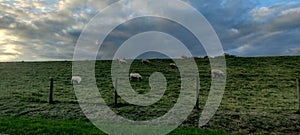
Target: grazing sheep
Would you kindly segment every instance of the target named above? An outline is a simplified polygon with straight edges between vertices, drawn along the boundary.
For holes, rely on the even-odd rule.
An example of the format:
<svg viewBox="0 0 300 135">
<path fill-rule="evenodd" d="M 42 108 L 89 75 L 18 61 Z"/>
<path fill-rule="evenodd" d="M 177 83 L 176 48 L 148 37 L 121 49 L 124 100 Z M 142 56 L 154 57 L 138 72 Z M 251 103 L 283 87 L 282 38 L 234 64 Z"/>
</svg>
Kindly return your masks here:
<svg viewBox="0 0 300 135">
<path fill-rule="evenodd" d="M 127 64 L 127 61 L 124 59 L 117 59 L 119 64 Z"/>
<path fill-rule="evenodd" d="M 81 80 L 82 80 L 80 76 L 73 76 L 71 80 L 71 84 L 80 84 Z"/>
<path fill-rule="evenodd" d="M 178 68 L 176 64 L 175 63 L 171 63 L 168 65 L 172 68 Z"/>
<path fill-rule="evenodd" d="M 142 62 L 144 64 L 150 64 L 150 61 L 146 59 L 143 59 Z"/>
<path fill-rule="evenodd" d="M 211 71 L 212 75 L 213 78 L 224 77 L 225 76 L 224 72 L 218 69 L 214 69 Z"/>
<path fill-rule="evenodd" d="M 188 59 L 188 56 L 184 55 L 182 55 L 181 58 L 184 59 Z"/>
<path fill-rule="evenodd" d="M 130 80 L 134 79 L 141 80 L 142 78 L 142 76 L 138 73 L 130 73 Z"/>
</svg>

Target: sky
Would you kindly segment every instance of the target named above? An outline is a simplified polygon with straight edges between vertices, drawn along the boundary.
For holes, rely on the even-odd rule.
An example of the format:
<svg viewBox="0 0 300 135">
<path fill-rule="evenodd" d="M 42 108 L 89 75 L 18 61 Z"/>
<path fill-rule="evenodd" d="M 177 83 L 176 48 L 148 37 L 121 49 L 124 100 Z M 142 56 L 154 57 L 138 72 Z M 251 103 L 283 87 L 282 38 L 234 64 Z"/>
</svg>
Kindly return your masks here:
<svg viewBox="0 0 300 135">
<path fill-rule="evenodd" d="M 102 10 L 118 0 L 16 0 L 0 0 L 0 62 L 29 60 L 34 61 L 61 60 L 72 59 L 75 46 L 78 38 L 85 27 L 94 16 Z M 257 56 L 281 56 L 300 55 L 300 0 L 198 0 L 183 0 L 202 13 L 212 26 L 216 32 L 222 44 L 224 52 L 234 55 L 248 57 Z M 133 34 L 148 26 L 143 26 L 143 21 L 138 22 L 132 21 L 122 25 L 114 30 L 104 43 L 103 49 L 100 49 L 99 56 L 109 52 L 112 48 L 116 49 L 116 44 L 120 44 L 125 39 L 129 39 Z M 161 30 L 173 33 L 174 37 L 183 37 L 183 43 L 192 44 L 196 42 L 190 34 L 185 34 L 185 30 L 176 24 L 170 22 L 166 24 L 166 20 L 157 20 L 153 19 L 151 23 L 155 23 L 155 29 Z M 147 3 L 139 2 L 136 9 L 129 9 L 137 14 L 147 11 Z M 113 18 L 106 15 L 107 25 L 116 21 L 125 21 L 118 18 Z M 192 55 L 201 56 L 206 54 L 200 49 L 193 49 Z M 185 10 L 178 7 L 174 4 L 169 4 L 175 8 L 185 13 Z M 110 13 L 117 14 L 117 12 L 130 12 L 122 9 Z M 125 0 L 124 5 L 130 5 L 131 0 Z M 87 48 L 86 53 L 92 51 Z M 178 15 L 174 11 L 174 16 Z"/>
</svg>

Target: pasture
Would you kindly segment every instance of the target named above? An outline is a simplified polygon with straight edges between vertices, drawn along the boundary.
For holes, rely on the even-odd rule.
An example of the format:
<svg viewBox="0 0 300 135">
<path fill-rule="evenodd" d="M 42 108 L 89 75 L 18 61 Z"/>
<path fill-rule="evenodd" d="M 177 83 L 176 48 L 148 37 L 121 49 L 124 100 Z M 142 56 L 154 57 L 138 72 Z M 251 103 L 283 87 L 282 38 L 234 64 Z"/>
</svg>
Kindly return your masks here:
<svg viewBox="0 0 300 135">
<path fill-rule="evenodd" d="M 262 133 L 267 134 L 296 134 L 300 133 L 300 114 L 296 113 L 298 109 L 298 101 L 295 78 L 300 78 L 300 56 L 285 56 L 283 57 L 255 57 L 251 58 L 235 57 L 230 57 L 226 58 L 227 66 L 227 80 L 225 92 L 220 106 L 214 117 L 201 130 L 197 129 L 199 116 L 204 105 L 209 91 L 211 79 L 210 68 L 208 59 L 200 58 L 195 59 L 198 65 L 200 77 L 200 110 L 194 109 L 185 122 L 180 126 L 179 130 L 176 130 L 170 134 L 180 134 L 190 129 L 190 134 L 203 133 L 209 134 L 208 130 L 214 130 L 232 133 L 258 134 Z M 24 123 L 31 120 L 41 124 L 62 123 L 59 131 L 68 130 L 64 134 L 75 134 L 70 130 L 77 127 L 87 127 L 78 129 L 83 132 L 90 132 L 92 134 L 99 132 L 85 117 L 78 104 L 71 81 L 72 75 L 72 62 L 64 61 L 59 62 L 18 62 L 0 63 L 0 133 L 22 134 L 26 131 L 39 129 L 38 124 L 28 127 Z M 118 106 L 114 106 L 113 93 L 113 83 L 111 80 L 111 61 L 97 61 L 95 67 L 97 83 L 100 92 L 106 103 L 116 113 L 131 120 L 146 120 L 156 118 L 164 114 L 173 107 L 177 100 L 180 90 L 180 76 L 178 70 L 170 68 L 169 65 L 173 61 L 166 59 L 155 59 L 149 64 L 142 64 L 140 60 L 136 60 L 131 66 L 130 71 L 140 73 L 144 78 L 140 81 L 131 81 L 131 84 L 135 91 L 142 94 L 147 93 L 150 89 L 148 82 L 149 76 L 155 72 L 160 72 L 164 74 L 168 82 L 166 91 L 161 100 L 151 106 L 145 107 L 140 107 L 129 104 L 120 98 Z M 54 80 L 54 104 L 48 104 L 49 90 L 49 81 L 51 76 Z M 38 132 L 31 132 L 35 134 L 45 133 L 52 131 L 44 128 Z M 218 134 L 222 132 L 213 132 L 210 134 Z"/>
</svg>

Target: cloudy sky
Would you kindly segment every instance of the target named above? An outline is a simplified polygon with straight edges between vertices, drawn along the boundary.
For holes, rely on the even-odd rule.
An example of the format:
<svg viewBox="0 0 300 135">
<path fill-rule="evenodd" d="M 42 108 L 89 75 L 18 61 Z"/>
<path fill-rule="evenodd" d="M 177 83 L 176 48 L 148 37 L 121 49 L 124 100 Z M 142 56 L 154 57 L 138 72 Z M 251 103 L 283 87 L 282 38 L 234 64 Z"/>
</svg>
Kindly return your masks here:
<svg viewBox="0 0 300 135">
<path fill-rule="evenodd" d="M 57 60 L 72 59 L 76 42 L 85 25 L 100 11 L 111 4 L 117 1 L 109 0 L 0 0 L 0 61 L 38 60 Z M 184 2 L 188 3 L 202 13 L 210 23 L 219 37 L 225 52 L 240 56 L 270 56 L 293 55 L 300 55 L 300 0 L 200 0 L 185 0 Z M 128 35 L 132 35 L 132 28 L 130 33 L 126 27 L 131 25 L 124 24 L 111 37 L 107 39 L 107 44 L 105 48 L 115 47 L 114 43 L 125 37 L 128 39 Z M 140 1 L 137 9 L 131 9 L 131 11 L 137 11 L 137 13 L 147 9 L 147 5 Z M 168 31 L 166 27 L 171 25 L 164 25 L 163 21 L 153 21 L 162 24 L 158 25 L 161 30 Z M 115 18 L 110 18 L 107 15 L 107 25 L 112 21 L 122 21 Z M 175 3 L 169 5 L 174 5 L 174 9 L 179 9 L 181 13 L 186 11 L 177 7 Z M 143 25 L 138 25 L 133 22 L 134 26 L 139 26 L 137 31 L 141 31 Z M 131 0 L 127 0 L 124 5 L 130 5 Z M 193 52 L 194 55 L 202 55 L 201 53 Z M 121 12 L 128 12 L 120 10 L 110 13 Z M 177 27 L 175 23 L 172 27 Z M 89 49 L 84 51 L 88 53 Z M 187 36 L 186 40 L 190 39 Z"/>
</svg>

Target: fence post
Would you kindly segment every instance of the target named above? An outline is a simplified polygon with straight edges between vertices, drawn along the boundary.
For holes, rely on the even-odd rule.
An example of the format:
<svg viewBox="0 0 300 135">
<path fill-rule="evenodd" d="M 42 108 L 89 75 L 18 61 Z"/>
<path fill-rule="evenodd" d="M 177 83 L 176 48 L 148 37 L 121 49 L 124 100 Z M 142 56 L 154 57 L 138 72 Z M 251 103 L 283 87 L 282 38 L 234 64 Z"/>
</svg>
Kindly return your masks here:
<svg viewBox="0 0 300 135">
<path fill-rule="evenodd" d="M 53 78 L 50 78 L 50 85 L 49 98 L 49 104 L 52 104 L 53 102 Z"/>
<path fill-rule="evenodd" d="M 298 113 L 300 113 L 300 79 L 297 78 L 296 81 L 297 85 L 298 99 Z"/>
<path fill-rule="evenodd" d="M 117 94 L 117 88 L 118 84 L 116 83 L 118 83 L 118 79 L 116 78 L 114 85 L 114 105 L 117 106 L 117 99 L 118 95 Z"/>
<path fill-rule="evenodd" d="M 196 109 L 199 109 L 199 76 L 197 76 L 196 79 Z"/>
</svg>

